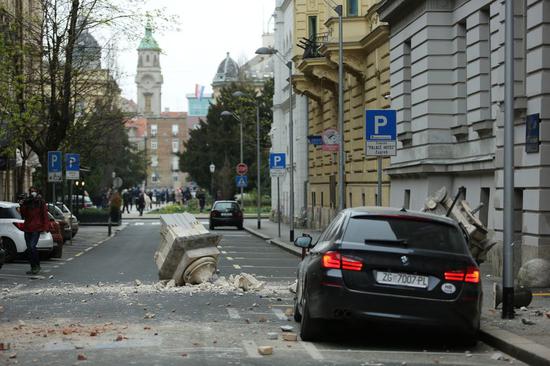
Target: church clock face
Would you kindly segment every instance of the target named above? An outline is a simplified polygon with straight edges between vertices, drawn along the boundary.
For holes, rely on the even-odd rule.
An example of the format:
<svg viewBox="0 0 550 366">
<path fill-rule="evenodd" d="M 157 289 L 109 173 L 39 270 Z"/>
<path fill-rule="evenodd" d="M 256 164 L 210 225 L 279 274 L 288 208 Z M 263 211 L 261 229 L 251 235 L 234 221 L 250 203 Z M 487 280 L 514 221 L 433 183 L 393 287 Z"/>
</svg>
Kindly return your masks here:
<svg viewBox="0 0 550 366">
<path fill-rule="evenodd" d="M 153 85 L 153 81 L 151 77 L 149 76 L 147 76 L 142 79 L 142 84 L 145 89 L 151 89 Z"/>
</svg>

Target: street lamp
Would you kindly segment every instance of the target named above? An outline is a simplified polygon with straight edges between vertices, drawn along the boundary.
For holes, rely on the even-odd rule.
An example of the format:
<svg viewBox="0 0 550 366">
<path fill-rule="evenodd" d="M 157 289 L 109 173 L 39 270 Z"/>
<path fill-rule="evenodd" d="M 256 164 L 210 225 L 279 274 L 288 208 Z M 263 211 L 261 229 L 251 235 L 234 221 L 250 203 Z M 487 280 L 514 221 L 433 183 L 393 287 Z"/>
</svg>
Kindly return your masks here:
<svg viewBox="0 0 550 366">
<path fill-rule="evenodd" d="M 261 163 L 260 144 L 260 108 L 259 103 L 257 100 L 255 104 L 256 108 L 256 131 L 257 135 L 256 138 L 257 160 L 257 179 L 256 184 L 257 192 L 257 228 L 261 230 L 261 182 L 260 167 Z M 232 94 L 234 98 L 235 97 L 240 98 L 248 95 L 240 91 L 237 91 Z"/>
<path fill-rule="evenodd" d="M 232 117 L 239 121 L 240 125 L 240 163 L 243 163 L 243 126 L 242 119 L 234 113 L 230 111 L 222 111 L 220 115 L 222 117 Z M 241 202 L 241 206 L 244 207 L 244 201 L 243 197 L 244 193 L 244 189 L 241 185 L 240 190 Z"/>
<path fill-rule="evenodd" d="M 211 175 L 211 194 L 213 201 L 214 199 L 214 177 L 215 167 L 214 163 L 211 162 L 210 166 L 209 164 L 209 168 Z"/>
<path fill-rule="evenodd" d="M 276 55 L 287 67 L 289 71 L 289 77 L 288 81 L 289 87 L 289 152 L 290 174 L 290 193 L 289 191 L 290 199 L 289 211 L 290 221 L 290 231 L 289 236 L 292 243 L 294 240 L 294 160 L 293 145 L 294 141 L 293 132 L 293 117 L 292 98 L 293 94 L 292 77 L 292 61 L 286 60 L 282 57 L 277 49 L 270 47 L 262 47 L 256 50 L 256 54 L 261 55 Z"/>
</svg>

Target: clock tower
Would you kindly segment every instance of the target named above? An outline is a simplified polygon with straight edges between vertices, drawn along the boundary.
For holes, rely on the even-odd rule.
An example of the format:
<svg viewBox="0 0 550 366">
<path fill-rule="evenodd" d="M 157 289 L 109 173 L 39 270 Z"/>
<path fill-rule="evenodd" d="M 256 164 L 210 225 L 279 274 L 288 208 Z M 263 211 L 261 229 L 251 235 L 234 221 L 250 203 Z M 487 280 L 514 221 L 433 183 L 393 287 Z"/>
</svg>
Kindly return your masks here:
<svg viewBox="0 0 550 366">
<path fill-rule="evenodd" d="M 157 42 L 153 37 L 153 32 L 151 26 L 147 25 L 145 29 L 145 34 L 138 48 L 138 61 L 137 72 L 135 81 L 137 86 L 137 95 L 138 113 L 145 116 L 160 116 L 161 112 L 161 102 L 163 78 L 160 65 L 160 54 L 161 50 Z"/>
</svg>

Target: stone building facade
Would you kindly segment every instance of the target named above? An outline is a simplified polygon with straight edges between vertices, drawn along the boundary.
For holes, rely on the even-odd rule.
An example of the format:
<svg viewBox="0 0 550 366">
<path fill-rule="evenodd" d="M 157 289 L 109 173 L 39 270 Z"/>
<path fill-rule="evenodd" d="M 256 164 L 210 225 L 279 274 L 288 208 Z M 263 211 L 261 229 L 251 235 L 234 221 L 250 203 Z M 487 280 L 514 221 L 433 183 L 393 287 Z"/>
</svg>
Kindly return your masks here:
<svg viewBox="0 0 550 366">
<path fill-rule="evenodd" d="M 272 57 L 274 65 L 273 123 L 270 133 L 272 146 L 271 153 L 287 153 L 286 161 L 288 166 L 286 174 L 279 178 L 280 197 L 277 196 L 277 178 L 271 178 L 272 212 L 276 213 L 278 200 L 280 203 L 282 220 L 288 223 L 290 212 L 290 180 L 288 172 L 290 168 L 289 153 L 289 82 L 289 68 L 279 57 Z M 308 171 L 307 154 L 308 150 L 307 143 L 307 97 L 293 92 L 293 131 L 294 135 L 293 148 L 295 169 L 294 174 L 294 208 L 295 218 L 305 217 L 307 205 L 307 191 Z M 295 43 L 294 14 L 294 0 L 278 0 L 276 5 L 275 14 L 274 48 L 278 50 L 283 60 L 291 60 L 294 56 L 293 52 Z"/>
<path fill-rule="evenodd" d="M 138 48 L 138 61 L 137 72 L 135 80 L 137 87 L 137 95 L 138 113 L 147 116 L 160 116 L 162 110 L 161 106 L 162 98 L 162 89 L 163 79 L 160 61 L 160 56 L 161 50 L 157 42 L 154 38 L 152 28 L 148 25 L 145 30 L 145 34 Z"/>
<path fill-rule="evenodd" d="M 364 127 L 366 109 L 384 109 L 390 106 L 386 97 L 389 92 L 389 31 L 387 25 L 379 22 L 376 10 L 379 2 L 375 0 L 345 1 L 343 12 L 344 70 L 344 127 L 343 136 L 345 155 L 345 207 L 374 205 L 376 201 L 377 173 L 377 159 L 365 156 Z M 321 136 L 329 129 L 337 128 L 338 114 L 338 21 L 336 13 L 322 0 L 315 1 L 295 0 L 295 43 L 302 43 L 303 49 L 295 45 L 294 58 L 297 71 L 293 81 L 295 89 L 298 93 L 308 96 L 308 135 Z M 308 157 L 308 225 L 315 228 L 324 228 L 335 214 L 340 200 L 338 196 L 338 151 L 328 151 L 326 147 L 309 145 Z M 382 203 L 387 206 L 389 200 L 389 186 L 388 177 L 384 175 Z M 390 159 L 383 159 L 383 168 L 388 165 Z"/>
<path fill-rule="evenodd" d="M 391 206 L 421 209 L 426 196 L 444 186 L 453 194 L 461 186 L 466 187 L 466 198 L 472 206 L 485 205 L 479 213 L 480 219 L 496 232 L 497 239 L 502 239 L 503 221 L 503 157 L 505 4 L 503 0 L 459 0 L 423 1 L 385 0 L 379 9 L 380 19 L 390 24 L 391 104 L 398 112 L 398 152 L 386 171 L 391 178 Z M 548 164 L 550 143 L 550 2 L 543 0 L 514 0 L 515 24 L 515 193 L 516 267 L 534 257 L 550 258 L 550 168 Z M 498 270 L 502 247 L 496 247 L 491 256 Z M 527 135 L 532 143 L 526 145 Z"/>
</svg>

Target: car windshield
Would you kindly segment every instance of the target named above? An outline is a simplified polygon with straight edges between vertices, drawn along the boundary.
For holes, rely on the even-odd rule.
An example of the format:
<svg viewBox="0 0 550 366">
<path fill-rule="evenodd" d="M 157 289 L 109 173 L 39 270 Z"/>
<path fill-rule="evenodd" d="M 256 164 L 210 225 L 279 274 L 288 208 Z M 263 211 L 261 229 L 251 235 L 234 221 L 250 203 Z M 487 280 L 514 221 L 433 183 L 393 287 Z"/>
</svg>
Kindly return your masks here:
<svg viewBox="0 0 550 366">
<path fill-rule="evenodd" d="M 22 219 L 22 218 L 19 212 L 16 207 L 0 207 L 0 219 Z"/>
<path fill-rule="evenodd" d="M 48 204 L 48 211 L 57 219 L 64 219 L 64 216 L 62 212 L 57 206 L 50 204 Z"/>
<path fill-rule="evenodd" d="M 62 203 L 56 203 L 56 207 L 60 209 L 63 213 L 70 213 L 69 208 L 68 210 L 67 206 Z"/>
<path fill-rule="evenodd" d="M 454 226 L 430 220 L 418 219 L 408 217 L 404 218 L 399 218 L 379 216 L 362 216 L 350 218 L 343 238 L 344 242 L 357 243 L 374 244 L 392 246 L 398 246 L 410 248 L 449 252 L 460 254 L 467 254 L 467 247 L 463 236 L 459 230 Z"/>
<path fill-rule="evenodd" d="M 235 203 L 231 202 L 220 202 L 216 203 L 213 209 L 215 210 L 222 211 L 226 211 L 231 210 L 229 211 L 239 210 L 239 206 Z"/>
</svg>

